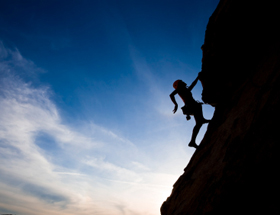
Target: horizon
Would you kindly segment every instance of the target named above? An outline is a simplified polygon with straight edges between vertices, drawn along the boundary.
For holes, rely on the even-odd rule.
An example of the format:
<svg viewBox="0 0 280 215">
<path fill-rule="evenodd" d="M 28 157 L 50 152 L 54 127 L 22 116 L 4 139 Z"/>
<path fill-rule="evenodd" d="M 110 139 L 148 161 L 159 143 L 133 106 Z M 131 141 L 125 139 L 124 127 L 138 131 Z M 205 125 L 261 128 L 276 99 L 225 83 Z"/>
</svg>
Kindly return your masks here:
<svg viewBox="0 0 280 215">
<path fill-rule="evenodd" d="M 0 106 L 0 163 L 0 214 L 35 215 L 53 214 L 66 215 L 72 214 L 121 215 L 159 215 L 161 205 L 171 193 L 173 185 L 184 170 L 195 150 L 188 147 L 195 119 L 188 121 L 179 109 L 176 114 L 172 113 L 174 106 L 169 97 L 173 89 L 172 85 L 175 80 L 181 79 L 190 85 L 201 70 L 202 46 L 208 21 L 218 4 L 218 0 L 187 1 L 179 0 L 150 1 L 130 0 L 62 1 L 38 1 L 32 0 L 24 2 L 14 0 L 2 2 L 0 16 Z M 192 92 L 195 99 L 201 101 L 202 86 L 199 81 Z M 214 110 L 210 105 L 203 105 L 204 117 L 211 120 Z M 203 125 L 196 142 L 199 144 L 204 135 L 207 125 Z M 179 107 L 183 106 L 181 99 L 176 96 Z"/>
</svg>

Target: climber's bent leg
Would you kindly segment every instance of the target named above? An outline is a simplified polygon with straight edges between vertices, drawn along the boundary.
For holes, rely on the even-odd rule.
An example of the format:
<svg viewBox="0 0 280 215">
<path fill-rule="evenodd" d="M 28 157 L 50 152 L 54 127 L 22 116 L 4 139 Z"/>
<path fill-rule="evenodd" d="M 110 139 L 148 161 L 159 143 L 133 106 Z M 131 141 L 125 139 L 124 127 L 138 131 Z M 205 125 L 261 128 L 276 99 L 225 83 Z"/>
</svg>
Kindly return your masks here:
<svg viewBox="0 0 280 215">
<path fill-rule="evenodd" d="M 208 120 L 204 118 L 202 109 L 202 105 L 200 103 L 198 107 L 197 105 L 196 113 L 195 111 L 194 117 L 197 123 L 197 124 L 201 123 L 203 124 L 208 123 L 212 120 Z"/>
</svg>

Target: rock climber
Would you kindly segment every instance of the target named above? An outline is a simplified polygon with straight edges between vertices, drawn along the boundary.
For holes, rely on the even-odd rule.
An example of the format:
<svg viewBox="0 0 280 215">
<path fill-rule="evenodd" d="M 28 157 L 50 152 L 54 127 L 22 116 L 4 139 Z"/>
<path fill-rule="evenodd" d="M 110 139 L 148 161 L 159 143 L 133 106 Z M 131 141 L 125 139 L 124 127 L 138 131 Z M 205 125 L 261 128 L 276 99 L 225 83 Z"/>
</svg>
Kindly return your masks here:
<svg viewBox="0 0 280 215">
<path fill-rule="evenodd" d="M 173 87 L 176 89 L 170 94 L 170 97 L 175 106 L 173 112 L 175 114 L 178 108 L 178 105 L 175 99 L 175 95 L 178 94 L 181 98 L 185 104 L 181 109 L 182 109 L 184 115 L 187 115 L 185 119 L 189 120 L 191 119 L 190 115 L 193 115 L 196 122 L 196 125 L 194 126 L 192 135 L 191 140 L 188 146 L 191 147 L 197 148 L 198 146 L 195 142 L 195 140 L 199 131 L 201 127 L 204 123 L 209 123 L 210 121 L 211 120 L 207 120 L 203 117 L 202 106 L 203 103 L 197 102 L 193 97 L 191 91 L 196 84 L 199 78 L 199 75 L 188 88 L 187 84 L 181 80 L 177 80 L 173 83 Z"/>
</svg>

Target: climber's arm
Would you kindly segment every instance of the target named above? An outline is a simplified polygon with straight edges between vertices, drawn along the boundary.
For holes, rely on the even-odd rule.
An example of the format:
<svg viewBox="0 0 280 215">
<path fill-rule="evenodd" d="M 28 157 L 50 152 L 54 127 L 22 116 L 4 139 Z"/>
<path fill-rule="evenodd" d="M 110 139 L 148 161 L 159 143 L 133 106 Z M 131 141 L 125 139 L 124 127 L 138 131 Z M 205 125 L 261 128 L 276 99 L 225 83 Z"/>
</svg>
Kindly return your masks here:
<svg viewBox="0 0 280 215">
<path fill-rule="evenodd" d="M 175 89 L 170 95 L 171 100 L 174 104 L 175 106 L 173 112 L 173 113 L 177 113 L 176 112 L 178 108 L 178 105 L 175 99 L 175 94 L 176 96 L 177 92 Z"/>
<path fill-rule="evenodd" d="M 187 88 L 191 91 L 195 85 L 196 85 L 199 78 L 200 77 L 197 77 L 190 86 L 190 87 Z"/>
</svg>

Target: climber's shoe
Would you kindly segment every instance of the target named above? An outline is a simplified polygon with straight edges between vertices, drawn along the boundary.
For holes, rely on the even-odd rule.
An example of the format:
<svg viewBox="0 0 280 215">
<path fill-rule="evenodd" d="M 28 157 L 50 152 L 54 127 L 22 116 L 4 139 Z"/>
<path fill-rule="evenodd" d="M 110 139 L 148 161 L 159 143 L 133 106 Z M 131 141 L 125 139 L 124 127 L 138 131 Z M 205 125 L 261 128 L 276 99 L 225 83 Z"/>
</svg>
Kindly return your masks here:
<svg viewBox="0 0 280 215">
<path fill-rule="evenodd" d="M 192 143 L 192 141 L 187 145 L 190 147 L 198 148 L 198 145 L 193 141 Z"/>
</svg>

